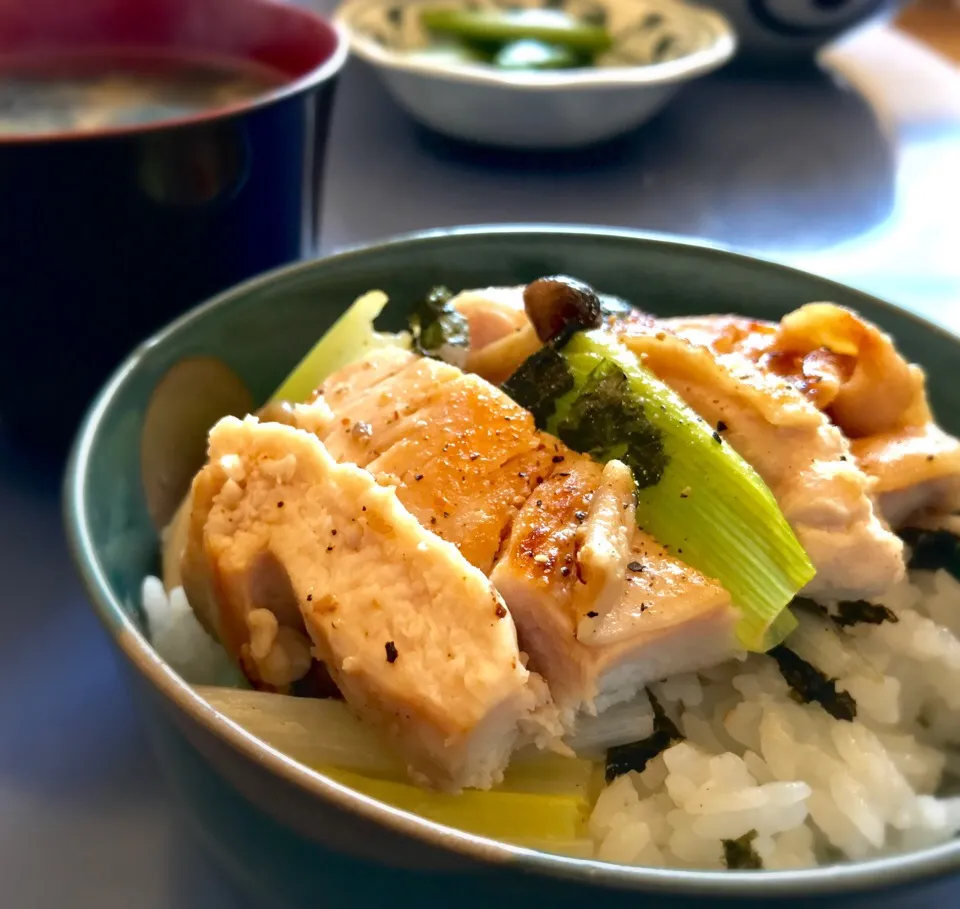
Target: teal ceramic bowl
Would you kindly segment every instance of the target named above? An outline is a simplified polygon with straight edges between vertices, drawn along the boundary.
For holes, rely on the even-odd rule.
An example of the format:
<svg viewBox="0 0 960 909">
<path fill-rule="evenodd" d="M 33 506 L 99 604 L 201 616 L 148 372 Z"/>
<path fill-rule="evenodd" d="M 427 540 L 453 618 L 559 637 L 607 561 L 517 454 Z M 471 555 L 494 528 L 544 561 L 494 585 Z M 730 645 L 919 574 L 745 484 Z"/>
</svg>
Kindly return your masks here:
<svg viewBox="0 0 960 909">
<path fill-rule="evenodd" d="M 893 333 L 908 356 L 927 367 L 933 404 L 946 429 L 960 433 L 960 386 L 954 378 L 960 340 L 875 298 L 801 272 L 712 248 L 600 229 L 502 227 L 441 231 L 403 238 L 276 271 L 235 288 L 183 317 L 136 349 L 104 388 L 87 416 L 74 448 L 66 479 L 65 518 L 73 553 L 95 610 L 126 659 L 127 675 L 174 796 L 184 803 L 208 842 L 243 888 L 274 905 L 388 905 L 456 898 L 459 906 L 526 903 L 532 894 L 559 907 L 603 898 L 605 907 L 636 905 L 640 893 L 673 901 L 836 898 L 848 907 L 878 888 L 925 885 L 960 868 L 960 841 L 904 855 L 801 872 L 702 872 L 625 867 L 539 854 L 440 827 L 361 796 L 285 758 L 215 713 L 160 659 L 144 636 L 138 601 L 142 577 L 158 571 L 158 525 L 166 521 L 203 458 L 205 431 L 218 416 L 262 402 L 348 303 L 368 289 L 381 288 L 391 296 L 393 319 L 398 326 L 407 307 L 438 282 L 454 288 L 524 282 L 546 273 L 568 272 L 661 315 L 732 311 L 772 320 L 810 300 L 830 300 L 855 308 Z"/>
</svg>

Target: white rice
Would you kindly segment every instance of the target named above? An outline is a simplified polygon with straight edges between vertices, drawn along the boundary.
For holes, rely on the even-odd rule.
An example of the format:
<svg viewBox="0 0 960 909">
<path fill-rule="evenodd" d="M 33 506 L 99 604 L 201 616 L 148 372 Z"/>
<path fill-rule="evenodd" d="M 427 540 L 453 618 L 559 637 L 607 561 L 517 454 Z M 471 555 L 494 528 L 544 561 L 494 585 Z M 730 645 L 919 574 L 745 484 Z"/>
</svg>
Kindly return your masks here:
<svg viewBox="0 0 960 909">
<path fill-rule="evenodd" d="M 142 582 L 141 601 L 147 624 L 148 634 L 154 648 L 163 659 L 190 684 L 232 686 L 243 684 L 242 675 L 221 645 L 208 635 L 197 619 L 182 588 L 173 589 L 168 596 L 160 578 L 148 577 Z"/>
<path fill-rule="evenodd" d="M 881 599 L 899 621 L 840 630 L 827 618 L 799 613 L 800 627 L 787 645 L 856 700 L 857 716 L 853 722 L 835 719 L 819 705 L 797 703 L 772 657 L 758 655 L 699 674 L 694 687 L 689 676 L 655 685 L 652 691 L 686 738 L 649 762 L 644 771 L 623 774 L 604 789 L 592 813 L 589 827 L 601 859 L 628 864 L 707 868 L 725 868 L 723 842 L 756 832 L 751 845 L 767 869 L 801 868 L 843 858 L 856 859 L 916 848 L 946 840 L 960 831 L 960 798 L 939 795 L 953 768 L 960 771 L 960 755 L 950 752 L 950 743 L 960 743 L 960 584 L 944 572 L 915 574 Z"/>
<path fill-rule="evenodd" d="M 654 695 L 685 738 L 649 762 L 643 772 L 627 772 L 605 787 L 588 820 L 598 859 L 617 863 L 696 868 L 725 868 L 724 842 L 746 836 L 765 869 L 789 869 L 903 851 L 943 841 L 960 832 L 960 798 L 945 794 L 960 770 L 960 712 L 960 584 L 945 572 L 916 572 L 881 599 L 899 621 L 841 629 L 825 617 L 800 613 L 800 627 L 787 645 L 855 700 L 857 715 L 853 721 L 835 719 L 817 704 L 798 703 L 771 656 L 755 655 L 701 673 L 677 676 L 651 688 Z M 191 683 L 233 684 L 239 675 L 222 649 L 201 629 L 180 589 L 167 597 L 160 582 L 153 577 L 144 583 L 143 602 L 154 647 Z"/>
</svg>

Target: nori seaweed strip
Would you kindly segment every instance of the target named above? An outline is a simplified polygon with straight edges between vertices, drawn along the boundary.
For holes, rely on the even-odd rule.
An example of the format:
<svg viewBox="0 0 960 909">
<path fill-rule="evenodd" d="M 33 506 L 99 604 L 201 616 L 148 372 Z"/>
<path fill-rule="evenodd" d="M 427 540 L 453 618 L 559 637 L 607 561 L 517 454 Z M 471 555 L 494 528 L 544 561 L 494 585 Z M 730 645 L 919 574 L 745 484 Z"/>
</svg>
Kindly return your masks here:
<svg viewBox="0 0 960 909">
<path fill-rule="evenodd" d="M 501 390 L 522 407 L 531 412 L 539 429 L 543 430 L 555 410 L 556 401 L 574 388 L 574 378 L 565 359 L 554 345 L 546 345 L 526 360 L 521 365 L 501 386 Z"/>
<path fill-rule="evenodd" d="M 725 863 L 728 870 L 755 870 L 763 868 L 762 859 L 751 845 L 758 835 L 756 830 L 752 830 L 737 839 L 723 839 L 722 843 Z"/>
<path fill-rule="evenodd" d="M 464 363 L 470 343 L 469 322 L 455 307 L 449 305 L 453 295 L 447 287 L 435 287 L 427 295 L 424 301 L 411 314 L 408 321 L 413 337 L 413 347 L 416 352 L 428 357 L 453 362 L 455 358 L 450 356 L 451 352 L 461 352 Z M 454 365 L 463 365 L 459 362 Z"/>
<path fill-rule="evenodd" d="M 836 604 L 836 611 L 832 611 L 825 606 L 811 599 L 803 597 L 796 597 L 790 605 L 820 614 L 831 620 L 834 624 L 841 628 L 853 627 L 860 624 L 880 625 L 885 622 L 895 623 L 899 622 L 898 616 L 885 606 L 874 604 L 864 600 L 846 601 L 841 601 Z"/>
<path fill-rule="evenodd" d="M 565 419 L 559 423 L 557 434 L 562 441 L 578 452 L 589 454 L 602 462 L 617 457 L 632 469 L 638 489 L 654 486 L 659 482 L 669 461 L 664 449 L 663 432 L 653 425 L 646 416 L 643 404 L 630 394 L 628 379 L 624 371 L 612 360 L 603 360 L 589 375 Z"/>
<path fill-rule="evenodd" d="M 630 771 L 642 772 L 648 763 L 668 748 L 685 738 L 666 713 L 654 695 L 647 689 L 654 715 L 654 730 L 650 736 L 640 741 L 611 747 L 607 752 L 605 770 L 605 779 L 608 784 L 619 776 Z"/>
<path fill-rule="evenodd" d="M 831 620 L 840 627 L 850 627 L 860 624 L 868 624 L 879 625 L 885 622 L 895 623 L 899 621 L 898 616 L 885 606 L 874 604 L 864 600 L 842 601 L 837 604 L 837 612 L 830 615 Z"/>
<path fill-rule="evenodd" d="M 853 721 L 857 714 L 856 702 L 850 694 L 836 690 L 835 680 L 829 678 L 784 645 L 779 645 L 768 652 L 774 658 L 784 679 L 796 695 L 805 703 L 816 702 L 832 716 L 838 720 Z"/>
<path fill-rule="evenodd" d="M 946 530 L 933 531 L 911 528 L 901 532 L 901 538 L 911 547 L 912 552 L 908 567 L 912 570 L 931 570 L 946 569 L 955 579 L 960 580 L 960 538 Z"/>
</svg>

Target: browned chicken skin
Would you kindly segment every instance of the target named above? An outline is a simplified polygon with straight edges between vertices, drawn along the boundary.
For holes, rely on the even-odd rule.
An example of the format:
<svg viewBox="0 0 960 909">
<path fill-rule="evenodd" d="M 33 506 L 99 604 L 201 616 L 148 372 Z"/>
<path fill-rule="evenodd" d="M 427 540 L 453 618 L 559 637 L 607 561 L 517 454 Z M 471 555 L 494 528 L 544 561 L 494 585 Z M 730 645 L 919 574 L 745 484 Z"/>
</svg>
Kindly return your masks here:
<svg viewBox="0 0 960 909">
<path fill-rule="evenodd" d="M 927 404 L 923 371 L 900 356 L 889 336 L 851 311 L 827 302 L 803 306 L 777 323 L 720 315 L 660 320 L 638 314 L 628 321 L 623 340 L 645 359 L 646 365 L 675 388 L 706 420 L 726 426 L 725 437 L 771 486 L 821 574 L 809 591 L 822 597 L 869 596 L 889 586 L 904 570 L 899 544 L 887 530 L 960 509 L 960 443 L 937 427 Z M 516 368 L 521 360 L 497 365 L 500 372 Z M 488 298 L 487 307 L 504 306 L 501 296 Z M 485 334 L 486 350 L 493 350 L 497 341 Z M 483 364 L 483 348 L 470 357 Z M 475 313 L 481 305 L 475 295 L 470 302 Z"/>
<path fill-rule="evenodd" d="M 658 548 L 635 524 L 632 474 L 617 461 L 603 467 L 535 429 L 531 415 L 482 379 L 438 362 L 396 350 L 380 350 L 330 377 L 309 407 L 272 409 L 266 416 L 310 430 L 337 461 L 363 466 L 378 484 L 394 489 L 398 502 L 426 529 L 456 547 L 466 563 L 490 575 L 511 610 L 514 597 L 525 620 L 520 632 L 532 668 L 563 694 L 561 706 L 570 713 L 597 697 L 624 698 L 663 674 L 668 652 L 682 670 L 715 663 L 735 652 L 735 614 L 728 593 Z M 249 621 L 254 599 L 246 588 L 209 590 L 209 545 L 204 542 L 213 498 L 202 473 L 194 488 L 193 531 L 182 564 L 189 597 L 197 596 L 200 613 L 213 601 L 217 631 L 231 652 L 239 655 L 255 684 L 276 684 L 248 654 L 255 643 Z M 287 639 L 310 630 L 295 613 L 277 616 Z M 308 670 L 299 658 L 290 660 L 290 675 Z M 693 627 L 709 626 L 711 634 L 690 633 Z M 533 524 L 549 513 L 555 516 L 545 523 Z M 267 602 L 271 591 L 261 589 L 260 596 Z"/>
</svg>

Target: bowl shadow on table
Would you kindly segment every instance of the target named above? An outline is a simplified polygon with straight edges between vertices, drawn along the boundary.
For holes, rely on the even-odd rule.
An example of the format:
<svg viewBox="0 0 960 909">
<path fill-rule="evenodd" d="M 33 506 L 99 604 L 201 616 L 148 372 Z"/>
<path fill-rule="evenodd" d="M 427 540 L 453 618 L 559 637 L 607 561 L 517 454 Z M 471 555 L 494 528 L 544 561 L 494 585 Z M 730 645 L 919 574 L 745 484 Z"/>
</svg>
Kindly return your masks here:
<svg viewBox="0 0 960 909">
<path fill-rule="evenodd" d="M 761 78 L 738 70 L 721 73 L 684 88 L 672 105 L 643 128 L 601 145 L 564 152 L 531 152 L 484 148 L 445 137 L 419 125 L 415 128 L 421 147 L 448 166 L 497 169 L 534 178 L 556 177 L 555 192 L 562 193 L 565 180 L 614 175 L 619 199 L 616 216 L 602 209 L 609 195 L 579 193 L 565 220 L 581 223 L 603 223 L 698 236 L 753 249 L 818 250 L 863 235 L 891 216 L 895 194 L 895 153 L 869 101 L 832 74 L 811 64 Z M 526 220 L 541 220 L 541 213 L 534 210 Z"/>
</svg>

